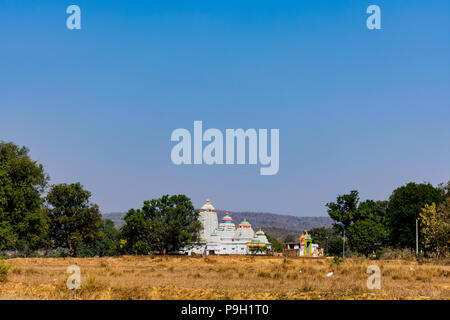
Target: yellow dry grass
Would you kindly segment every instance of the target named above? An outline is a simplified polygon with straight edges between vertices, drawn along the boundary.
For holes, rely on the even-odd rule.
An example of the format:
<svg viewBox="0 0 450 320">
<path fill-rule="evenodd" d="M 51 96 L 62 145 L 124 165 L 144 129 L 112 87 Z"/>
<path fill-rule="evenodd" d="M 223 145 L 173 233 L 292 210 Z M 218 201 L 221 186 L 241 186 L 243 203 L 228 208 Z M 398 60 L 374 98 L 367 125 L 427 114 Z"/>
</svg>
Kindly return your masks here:
<svg viewBox="0 0 450 320">
<path fill-rule="evenodd" d="M 10 259 L 6 261 L 10 268 L 8 275 L 0 284 L 0 299 L 7 299 L 450 299 L 449 267 L 444 264 L 438 265 L 430 263 L 419 264 L 410 261 L 386 260 L 373 261 L 362 259 L 347 259 L 338 265 L 332 265 L 333 273 L 332 277 L 326 277 L 333 259 L 327 258 L 299 258 L 236 256 L 210 256 L 206 257 L 170 256 L 124 256 L 116 258 L 22 258 Z M 81 290 L 70 290 L 66 288 L 67 267 L 74 264 L 81 268 Z M 366 272 L 367 266 L 376 264 L 381 268 L 381 289 L 369 290 L 365 285 L 369 276 Z"/>
</svg>

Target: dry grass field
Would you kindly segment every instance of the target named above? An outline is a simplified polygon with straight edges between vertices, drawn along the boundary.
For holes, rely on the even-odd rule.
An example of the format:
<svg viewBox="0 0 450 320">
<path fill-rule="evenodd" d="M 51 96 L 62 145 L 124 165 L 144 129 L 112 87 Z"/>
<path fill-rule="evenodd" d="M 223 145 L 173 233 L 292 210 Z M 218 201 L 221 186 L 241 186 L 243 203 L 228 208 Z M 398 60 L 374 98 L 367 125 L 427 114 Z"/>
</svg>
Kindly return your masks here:
<svg viewBox="0 0 450 320">
<path fill-rule="evenodd" d="M 19 258 L 6 260 L 9 270 L 8 274 L 0 280 L 0 299 L 7 299 L 450 299 L 449 262 L 438 265 L 431 262 L 420 264 L 415 261 L 347 259 L 339 264 L 333 264 L 332 258 L 299 258 L 236 256 L 211 256 L 207 257 L 169 256 L 123 256 L 116 258 Z M 70 290 L 66 288 L 67 267 L 74 264 L 81 268 L 81 290 Z M 374 264 L 381 268 L 381 289 L 369 290 L 365 285 L 369 276 L 366 272 L 367 267 Z M 325 275 L 332 269 L 334 273 L 330 278 Z"/>
</svg>

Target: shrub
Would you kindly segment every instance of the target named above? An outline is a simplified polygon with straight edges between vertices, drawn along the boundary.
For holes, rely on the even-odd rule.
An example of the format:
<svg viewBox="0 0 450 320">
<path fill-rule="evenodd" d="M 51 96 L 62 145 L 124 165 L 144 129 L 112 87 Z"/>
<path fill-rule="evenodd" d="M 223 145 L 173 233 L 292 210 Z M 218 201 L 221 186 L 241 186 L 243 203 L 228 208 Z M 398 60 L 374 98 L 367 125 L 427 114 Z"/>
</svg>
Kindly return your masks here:
<svg viewBox="0 0 450 320">
<path fill-rule="evenodd" d="M 333 260 L 331 262 L 329 266 L 330 270 L 333 270 L 335 266 L 338 267 L 339 267 L 339 266 L 344 260 L 344 258 L 337 256 L 333 256 Z"/>
<path fill-rule="evenodd" d="M 6 264 L 4 260 L 0 260 L 0 282 L 1 282 L 5 281 L 9 271 L 10 267 Z"/>
</svg>

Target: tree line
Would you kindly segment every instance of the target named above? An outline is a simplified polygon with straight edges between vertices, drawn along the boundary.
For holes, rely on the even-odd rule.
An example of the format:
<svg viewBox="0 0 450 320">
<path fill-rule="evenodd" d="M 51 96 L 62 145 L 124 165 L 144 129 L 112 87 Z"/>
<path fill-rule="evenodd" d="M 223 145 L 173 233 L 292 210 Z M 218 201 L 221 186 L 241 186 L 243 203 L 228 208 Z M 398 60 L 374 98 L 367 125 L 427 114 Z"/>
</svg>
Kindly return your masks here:
<svg viewBox="0 0 450 320">
<path fill-rule="evenodd" d="M 445 257 L 449 255 L 450 233 L 450 181 L 446 184 L 441 184 L 436 187 L 428 183 L 417 183 L 411 182 L 394 190 L 388 200 L 377 201 L 373 200 L 360 201 L 359 192 L 354 189 L 347 194 L 339 195 L 334 202 L 326 203 L 328 214 L 334 221 L 333 230 L 328 230 L 330 238 L 338 236 L 346 242 L 347 248 L 353 252 L 368 256 L 372 252 L 386 247 L 391 248 L 417 250 L 428 257 Z"/>
<path fill-rule="evenodd" d="M 0 253 L 14 252 L 29 256 L 39 252 L 44 255 L 97 256 L 111 256 L 123 254 L 176 253 L 183 247 L 197 243 L 200 239 L 201 224 L 199 220 L 199 211 L 195 209 L 190 199 L 184 195 L 165 195 L 158 199 L 144 201 L 142 208 L 130 209 L 124 217 L 125 223 L 118 231 L 111 220 L 103 219 L 98 205 L 91 202 L 91 193 L 78 182 L 49 185 L 49 176 L 44 170 L 43 166 L 30 158 L 28 148 L 20 147 L 13 143 L 0 141 Z M 340 254 L 344 240 L 349 251 L 368 255 L 375 247 L 386 247 L 414 249 L 416 244 L 416 220 L 418 224 L 419 246 L 421 251 L 428 255 L 447 256 L 449 252 L 450 232 L 450 181 L 445 185 L 433 186 L 428 183 L 410 183 L 395 189 L 387 201 L 360 200 L 358 191 L 354 190 L 347 194 L 339 195 L 334 202 L 326 203 L 328 214 L 335 221 L 333 229 L 315 228 L 310 231 L 315 243 L 328 250 L 328 254 Z M 269 234 L 268 238 L 275 250 L 282 251 L 282 242 Z"/>
<path fill-rule="evenodd" d="M 14 252 L 27 256 L 40 252 L 44 254 L 79 256 L 108 256 L 133 253 L 133 254 L 166 253 L 175 252 L 185 246 L 198 241 L 201 227 L 199 219 L 199 211 L 195 209 L 190 199 L 184 195 L 166 195 L 159 199 L 144 202 L 142 209 L 130 209 L 124 218 L 126 224 L 118 231 L 112 220 L 103 219 L 98 205 L 90 201 L 92 194 L 78 182 L 49 185 L 49 176 L 44 170 L 43 166 L 30 158 L 28 148 L 20 147 L 13 143 L 0 141 L 0 252 Z"/>
<path fill-rule="evenodd" d="M 417 183 L 411 182 L 394 190 L 388 200 L 372 200 L 360 201 L 358 190 L 353 190 L 346 194 L 338 195 L 335 201 L 326 204 L 328 214 L 334 221 L 333 228 L 320 227 L 309 230 L 314 243 L 325 249 L 325 253 L 329 255 L 344 255 L 348 256 L 353 254 L 369 256 L 370 254 L 382 252 L 387 250 L 406 249 L 414 252 L 417 248 L 419 253 L 431 257 L 445 257 L 449 256 L 450 232 L 450 181 L 445 184 L 441 184 L 436 187 L 428 183 Z M 267 234 L 275 251 L 282 252 L 283 244 L 273 235 Z M 288 242 L 298 241 L 298 237 L 288 233 L 283 241 Z"/>
</svg>

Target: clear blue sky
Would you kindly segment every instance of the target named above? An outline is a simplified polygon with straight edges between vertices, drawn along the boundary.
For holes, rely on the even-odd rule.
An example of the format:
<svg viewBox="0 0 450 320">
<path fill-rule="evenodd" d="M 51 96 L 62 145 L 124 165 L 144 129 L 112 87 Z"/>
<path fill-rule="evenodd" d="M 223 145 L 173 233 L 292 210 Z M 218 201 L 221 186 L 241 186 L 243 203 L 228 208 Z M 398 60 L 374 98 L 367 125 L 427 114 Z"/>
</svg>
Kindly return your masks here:
<svg viewBox="0 0 450 320">
<path fill-rule="evenodd" d="M 12 1 L 0 0 L 0 139 L 28 146 L 32 157 L 43 164 L 53 183 L 80 181 L 93 195 L 103 212 L 122 211 L 140 206 L 142 201 L 166 194 L 185 193 L 200 207 L 208 196 L 217 208 L 232 210 L 269 211 L 297 215 L 326 215 L 325 203 L 350 190 L 358 189 L 363 199 L 386 199 L 393 189 L 410 181 L 438 183 L 450 179 L 450 1 L 167 1 Z M 206 128 L 280 128 L 280 170 L 276 176 L 259 176 L 259 166 L 175 166 L 170 159 L 170 133 L 178 127 L 192 130 L 193 120 L 202 120 Z M 82 30 L 66 29 L 66 7 L 71 4 L 80 5 L 82 13 Z M 381 6 L 381 30 L 366 29 L 366 9 L 371 3 Z"/>
</svg>

